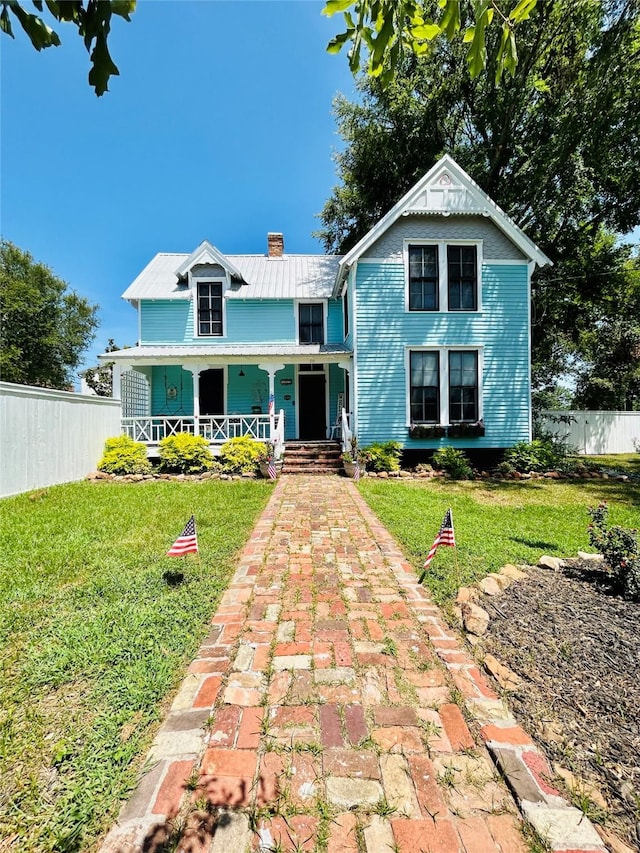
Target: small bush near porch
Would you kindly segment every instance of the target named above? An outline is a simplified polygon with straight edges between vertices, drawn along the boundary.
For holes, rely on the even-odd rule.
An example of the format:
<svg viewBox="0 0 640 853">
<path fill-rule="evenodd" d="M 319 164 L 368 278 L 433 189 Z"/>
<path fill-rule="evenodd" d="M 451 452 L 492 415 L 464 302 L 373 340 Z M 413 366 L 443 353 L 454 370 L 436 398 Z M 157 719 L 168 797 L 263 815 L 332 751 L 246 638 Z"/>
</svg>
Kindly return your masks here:
<svg viewBox="0 0 640 853">
<path fill-rule="evenodd" d="M 178 686 L 234 569 L 234 560 L 272 490 L 266 482 L 201 483 L 148 482 L 140 485 L 75 483 L 0 501 L 0 849 L 8 838 L 10 848 L 32 851 L 87 851 L 95 848 L 96 839 L 116 818 L 120 799 L 127 796 L 173 690 Z M 168 558 L 164 555 L 193 512 L 196 519 L 201 558 Z"/>
</svg>

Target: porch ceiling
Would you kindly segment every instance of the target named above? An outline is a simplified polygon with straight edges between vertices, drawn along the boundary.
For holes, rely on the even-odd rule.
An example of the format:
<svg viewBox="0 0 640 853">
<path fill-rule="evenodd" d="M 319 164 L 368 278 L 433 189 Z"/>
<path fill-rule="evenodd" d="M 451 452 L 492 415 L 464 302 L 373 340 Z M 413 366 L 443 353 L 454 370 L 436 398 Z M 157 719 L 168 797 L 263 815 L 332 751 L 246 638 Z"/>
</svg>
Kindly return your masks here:
<svg viewBox="0 0 640 853">
<path fill-rule="evenodd" d="M 354 352 L 342 344 L 310 345 L 254 345 L 178 346 L 138 346 L 99 355 L 101 360 L 127 363 L 134 362 L 139 365 L 148 365 L 202 362 L 213 364 L 246 363 L 250 360 L 259 359 L 263 360 L 274 359 L 284 360 L 288 363 L 320 362 L 324 363 L 341 361 L 352 356 Z"/>
</svg>

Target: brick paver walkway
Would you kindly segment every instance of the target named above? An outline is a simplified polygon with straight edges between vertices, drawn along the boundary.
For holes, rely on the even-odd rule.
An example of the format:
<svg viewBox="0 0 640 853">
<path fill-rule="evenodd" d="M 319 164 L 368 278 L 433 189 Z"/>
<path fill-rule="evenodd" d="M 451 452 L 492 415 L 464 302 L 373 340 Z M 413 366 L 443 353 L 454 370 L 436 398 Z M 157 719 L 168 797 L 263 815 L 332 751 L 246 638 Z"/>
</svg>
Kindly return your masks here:
<svg viewBox="0 0 640 853">
<path fill-rule="evenodd" d="M 446 626 L 387 531 L 367 507 L 351 481 L 338 477 L 284 477 L 279 481 L 240 558 L 238 570 L 211 623 L 211 629 L 153 745 L 146 774 L 102 847 L 103 853 L 159 850 L 169 838 L 182 853 L 241 853 L 245 851 L 326 851 L 330 853 L 520 853 L 529 849 L 520 832 L 521 821 L 514 800 L 496 772 L 484 742 L 503 744 L 513 757 L 529 743 Z M 470 731 L 460 706 L 477 709 Z"/>
</svg>

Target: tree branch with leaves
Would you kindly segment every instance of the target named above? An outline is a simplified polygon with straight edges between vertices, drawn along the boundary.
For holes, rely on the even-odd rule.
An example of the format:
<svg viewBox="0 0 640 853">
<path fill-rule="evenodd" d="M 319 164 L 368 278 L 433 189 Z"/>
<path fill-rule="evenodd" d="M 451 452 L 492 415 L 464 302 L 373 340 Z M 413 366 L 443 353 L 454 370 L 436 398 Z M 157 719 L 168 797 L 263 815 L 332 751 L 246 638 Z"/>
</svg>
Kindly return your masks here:
<svg viewBox="0 0 640 853">
<path fill-rule="evenodd" d="M 129 20 L 136 7 L 136 0 L 61 0 L 31 0 L 38 13 L 43 13 L 45 4 L 49 14 L 54 21 L 69 24 L 76 28 L 90 56 L 91 68 L 87 79 L 97 95 L 101 96 L 107 91 L 110 77 L 120 74 L 109 52 L 108 41 L 113 15 Z M 0 0 L 0 30 L 14 39 L 13 21 L 17 21 L 30 40 L 34 48 L 39 51 L 54 46 L 60 46 L 61 40 L 57 32 L 39 15 L 28 12 L 19 0 Z"/>
<path fill-rule="evenodd" d="M 466 56 L 469 73 L 473 79 L 482 72 L 487 62 L 486 36 L 488 28 L 499 27 L 501 31 L 495 66 L 495 78 L 498 83 L 504 71 L 513 76 L 518 62 L 515 34 L 516 27 L 530 17 L 537 4 L 536 0 L 441 0 L 437 3 L 426 3 L 421 0 L 327 0 L 323 13 L 329 17 L 342 12 L 347 28 L 332 39 L 327 48 L 330 53 L 339 53 L 349 43 L 348 59 L 352 73 L 357 74 L 363 64 L 363 53 L 368 55 L 365 64 L 368 75 L 380 79 L 383 86 L 391 81 L 403 59 L 410 53 L 418 57 L 428 55 L 437 39 L 444 38 L 453 43 L 461 31 L 463 18 L 470 13 L 473 22 L 464 28 L 463 41 L 469 45 Z"/>
</svg>

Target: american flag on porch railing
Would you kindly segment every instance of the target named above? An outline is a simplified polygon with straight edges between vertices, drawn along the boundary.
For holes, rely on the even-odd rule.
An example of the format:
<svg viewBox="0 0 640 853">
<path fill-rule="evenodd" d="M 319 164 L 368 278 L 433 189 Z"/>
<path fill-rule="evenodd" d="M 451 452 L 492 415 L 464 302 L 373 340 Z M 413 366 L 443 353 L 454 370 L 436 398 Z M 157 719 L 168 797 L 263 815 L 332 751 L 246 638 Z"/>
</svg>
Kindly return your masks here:
<svg viewBox="0 0 640 853">
<path fill-rule="evenodd" d="M 272 393 L 269 397 L 268 406 L 268 413 L 270 416 L 275 414 L 275 399 L 273 394 Z"/>
</svg>

